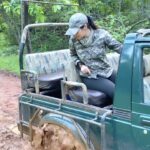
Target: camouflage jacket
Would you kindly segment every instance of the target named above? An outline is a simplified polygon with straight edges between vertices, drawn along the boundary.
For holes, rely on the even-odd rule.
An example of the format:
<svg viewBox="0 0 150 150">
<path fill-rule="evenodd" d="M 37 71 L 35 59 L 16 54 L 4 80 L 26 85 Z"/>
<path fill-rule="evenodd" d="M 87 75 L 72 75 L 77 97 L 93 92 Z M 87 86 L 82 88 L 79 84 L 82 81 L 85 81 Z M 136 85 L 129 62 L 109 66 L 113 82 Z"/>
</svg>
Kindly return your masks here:
<svg viewBox="0 0 150 150">
<path fill-rule="evenodd" d="M 72 38 L 71 37 L 69 43 L 71 56 L 76 66 L 78 62 L 81 62 L 87 66 L 88 66 L 91 72 L 91 74 L 90 75 L 84 74 L 80 71 L 80 75 L 83 76 L 90 78 L 97 78 L 98 75 L 102 76 L 107 78 L 112 74 L 113 70 L 110 66 L 107 59 L 106 54 L 106 49 L 108 48 L 117 51 L 119 54 L 122 48 L 122 44 L 115 40 L 106 30 L 102 29 L 99 29 L 95 30 L 91 30 L 90 36 L 87 38 L 83 38 L 83 39 L 79 41 Z"/>
</svg>

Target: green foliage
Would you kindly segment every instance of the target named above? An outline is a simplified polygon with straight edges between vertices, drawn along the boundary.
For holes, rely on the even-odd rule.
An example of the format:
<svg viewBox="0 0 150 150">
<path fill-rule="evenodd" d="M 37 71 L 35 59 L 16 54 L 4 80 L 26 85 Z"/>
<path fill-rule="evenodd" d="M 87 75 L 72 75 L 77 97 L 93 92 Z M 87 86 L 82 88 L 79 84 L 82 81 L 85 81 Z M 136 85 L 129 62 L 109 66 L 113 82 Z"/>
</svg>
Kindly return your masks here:
<svg viewBox="0 0 150 150">
<path fill-rule="evenodd" d="M 21 6 L 17 3 L 10 3 L 9 1 L 5 1 L 0 5 L 3 7 L 7 14 L 12 13 L 16 15 L 20 15 L 20 10 Z"/>
<path fill-rule="evenodd" d="M 114 37 L 120 41 L 123 41 L 126 33 L 130 31 L 130 32 L 135 31 L 141 27 L 143 28 L 147 27 L 148 28 L 150 24 L 149 21 L 145 22 L 137 23 L 145 18 L 148 18 L 150 11 L 150 0 L 141 0 L 143 1 L 135 0 L 88 0 L 46 0 L 52 3 L 52 2 L 63 3 L 64 5 L 55 5 L 31 3 L 29 1 L 29 17 L 28 19 L 29 23 L 50 22 L 67 22 L 72 14 L 76 12 L 83 12 L 93 17 L 96 22 L 100 27 L 108 30 Z M 13 43 L 14 45 L 19 44 L 20 38 L 21 23 L 20 16 L 21 9 L 20 0 L 5 0 L 1 4 L 0 8 L 2 11 L 3 15 L 0 15 L 0 31 L 2 30 L 7 34 L 7 38 L 10 44 Z M 64 39 L 65 30 L 57 30 L 51 31 L 54 29 L 46 29 L 46 31 L 43 30 L 35 32 L 31 32 L 31 42 L 33 50 L 41 51 L 49 50 L 53 49 L 66 48 L 68 43 L 67 40 L 69 39 Z M 74 5 L 79 4 L 79 7 L 75 6 L 66 6 L 68 4 Z M 8 49 L 8 54 L 12 54 L 12 50 Z M 17 48 L 16 51 L 17 54 Z"/>
<path fill-rule="evenodd" d="M 86 14 L 91 16 L 99 27 L 107 30 L 117 39 L 122 42 L 127 32 L 134 32 L 141 28 L 149 28 L 150 26 L 149 13 L 150 15 L 150 0 L 90 0 L 43 0 L 45 1 L 62 3 L 66 5 L 55 5 L 31 3 L 29 1 L 29 16 L 28 21 L 30 25 L 30 23 L 51 22 L 68 22 L 71 15 L 77 12 L 82 12 Z M 17 56 L 13 55 L 18 53 L 18 45 L 20 40 L 21 32 L 21 21 L 20 17 L 21 13 L 21 9 L 20 0 L 3 0 L 0 4 L 0 63 L 0 69 L 4 69 L 19 73 L 18 68 L 18 63 Z M 68 37 L 64 36 L 64 34 L 67 28 L 47 28 L 42 29 L 30 30 L 30 46 L 34 52 L 55 50 L 56 49 L 61 49 L 68 48 Z M 67 4 L 71 4 L 75 5 L 77 4 L 80 6 L 67 6 Z"/>
<path fill-rule="evenodd" d="M 6 40 L 7 38 L 7 36 L 2 33 L 0 33 L 0 42 L 1 40 L 0 45 L 0 56 L 6 56 L 13 55 L 18 53 L 18 45 L 12 45 Z"/>
<path fill-rule="evenodd" d="M 11 3 L 10 1 L 6 0 L 5 0 L 1 3 L 0 8 L 0 9 L 2 13 L 3 14 L 1 18 L 2 18 L 3 24 L 1 27 L 4 34 L 5 33 L 7 35 L 7 39 L 9 43 L 14 44 L 18 44 L 20 37 L 20 8 L 21 8 L 19 4 L 20 3 Z"/>
<path fill-rule="evenodd" d="M 30 15 L 34 18 L 36 23 L 40 22 L 44 22 L 46 20 L 46 16 L 44 14 L 44 8 L 36 4 L 30 4 L 29 7 L 29 15 Z"/>
<path fill-rule="evenodd" d="M 125 36 L 127 31 L 129 30 L 130 26 L 125 25 L 128 21 L 127 17 L 123 16 L 117 17 L 119 16 L 114 15 L 110 15 L 106 17 L 105 18 L 100 20 L 101 21 L 97 21 L 97 24 L 101 27 L 99 28 L 103 28 L 107 30 L 118 40 L 122 42 L 123 42 Z"/>
<path fill-rule="evenodd" d="M 30 34 L 30 37 L 32 45 L 32 50 L 33 52 L 48 51 L 62 49 L 68 48 L 68 39 L 64 34 L 67 29 L 67 28 L 63 27 L 65 28 L 59 27 L 59 28 L 54 27 L 52 28 L 43 28 L 39 30 L 40 29 L 33 29 Z"/>
</svg>

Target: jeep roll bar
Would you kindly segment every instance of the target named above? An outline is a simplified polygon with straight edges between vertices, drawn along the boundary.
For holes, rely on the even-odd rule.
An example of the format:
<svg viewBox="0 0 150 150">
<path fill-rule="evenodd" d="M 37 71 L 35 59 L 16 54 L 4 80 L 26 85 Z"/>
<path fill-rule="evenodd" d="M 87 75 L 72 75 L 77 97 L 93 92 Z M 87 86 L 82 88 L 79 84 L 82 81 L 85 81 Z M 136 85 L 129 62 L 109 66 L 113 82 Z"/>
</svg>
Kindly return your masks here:
<svg viewBox="0 0 150 150">
<path fill-rule="evenodd" d="M 30 24 L 26 26 L 25 27 L 23 30 L 20 43 L 19 48 L 19 64 L 20 70 L 23 70 L 23 59 L 24 49 L 26 42 L 28 34 L 29 29 L 33 28 L 42 27 L 49 27 L 62 26 L 66 26 L 69 24 L 67 23 L 40 23 L 36 24 Z"/>
</svg>

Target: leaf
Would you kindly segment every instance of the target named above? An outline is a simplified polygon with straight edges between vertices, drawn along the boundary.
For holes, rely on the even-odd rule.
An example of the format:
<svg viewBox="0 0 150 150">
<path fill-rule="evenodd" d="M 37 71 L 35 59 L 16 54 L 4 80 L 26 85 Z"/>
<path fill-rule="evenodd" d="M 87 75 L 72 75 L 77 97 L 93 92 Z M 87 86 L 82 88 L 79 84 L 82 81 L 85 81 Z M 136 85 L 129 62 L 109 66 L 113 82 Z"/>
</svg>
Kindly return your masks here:
<svg viewBox="0 0 150 150">
<path fill-rule="evenodd" d="M 62 6 L 58 5 L 56 5 L 52 7 L 52 8 L 55 13 L 60 10 L 61 10 Z"/>
</svg>

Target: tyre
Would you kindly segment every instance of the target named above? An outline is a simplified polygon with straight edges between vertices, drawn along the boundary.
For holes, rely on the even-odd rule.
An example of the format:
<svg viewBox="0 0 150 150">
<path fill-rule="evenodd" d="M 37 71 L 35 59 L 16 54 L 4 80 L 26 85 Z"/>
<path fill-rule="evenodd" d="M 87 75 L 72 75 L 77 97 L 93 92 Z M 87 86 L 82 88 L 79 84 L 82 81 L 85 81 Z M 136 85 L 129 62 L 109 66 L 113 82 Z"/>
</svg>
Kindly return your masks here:
<svg viewBox="0 0 150 150">
<path fill-rule="evenodd" d="M 72 133 L 69 129 L 63 126 L 56 124 L 46 123 L 41 127 L 37 128 L 33 131 L 36 131 L 34 132 L 32 145 L 35 150 L 87 150 L 86 146 L 78 139 Z"/>
</svg>

